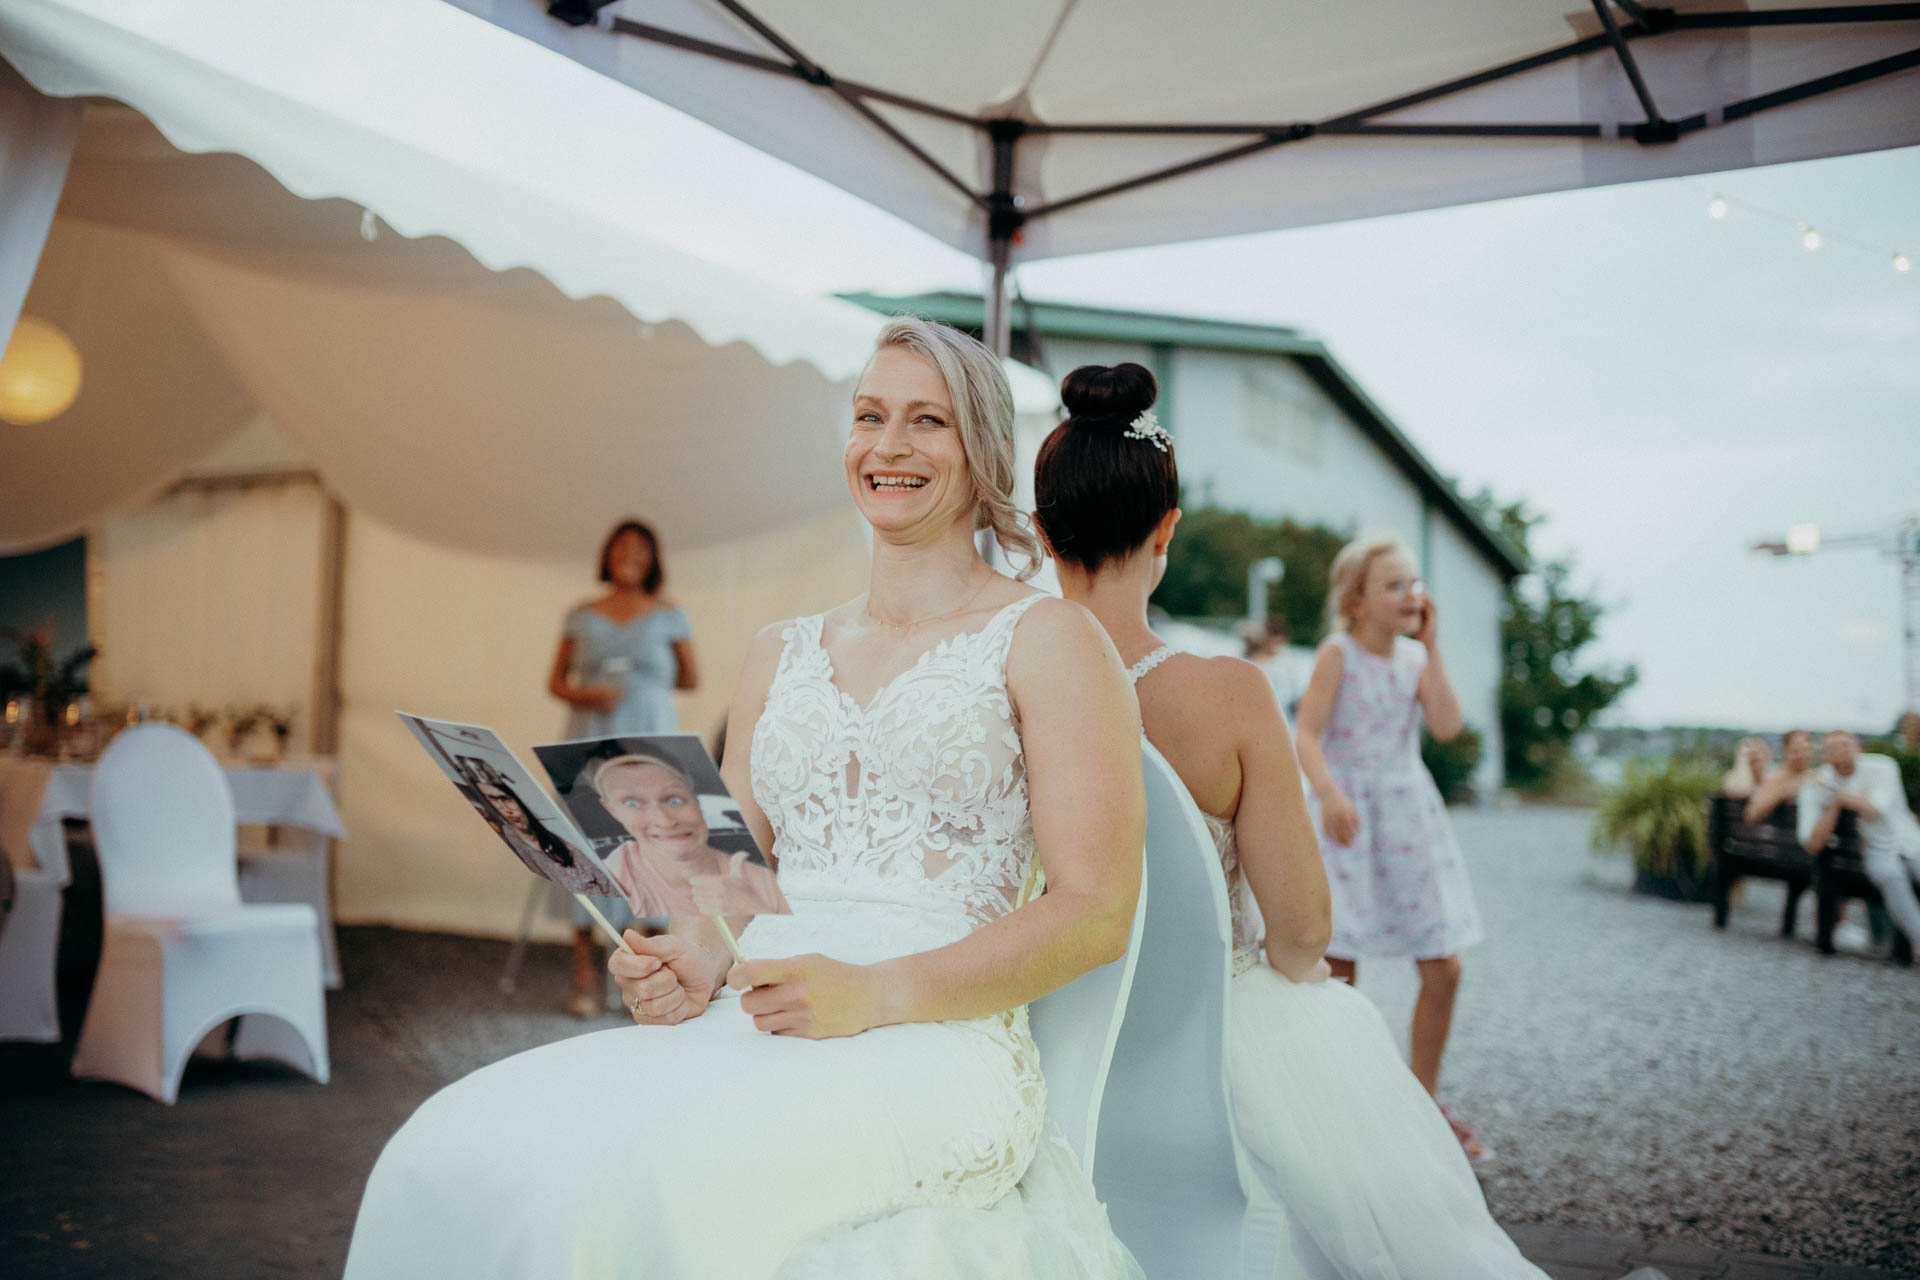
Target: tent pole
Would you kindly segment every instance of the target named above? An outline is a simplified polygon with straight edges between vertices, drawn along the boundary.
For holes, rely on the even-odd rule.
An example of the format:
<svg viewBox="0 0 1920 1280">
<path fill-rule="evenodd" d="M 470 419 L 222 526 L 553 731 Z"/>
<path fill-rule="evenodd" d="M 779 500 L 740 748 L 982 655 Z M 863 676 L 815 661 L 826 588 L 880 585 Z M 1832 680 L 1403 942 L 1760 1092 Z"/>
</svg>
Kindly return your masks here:
<svg viewBox="0 0 1920 1280">
<path fill-rule="evenodd" d="M 1030 128 L 1025 121 L 1012 118 L 1000 118 L 987 121 L 987 130 L 992 146 L 992 186 L 984 201 L 987 214 L 989 281 L 982 329 L 984 342 L 1002 358 L 1011 355 L 1011 312 L 1008 279 L 1013 245 L 1028 217 L 1014 191 L 1017 144 Z"/>
<path fill-rule="evenodd" d="M 990 349 L 1003 358 L 1011 354 L 1011 307 L 1008 283 L 1008 261 L 1010 254 L 1010 242 L 995 238 L 990 247 L 989 283 L 983 326 L 983 340 Z"/>
</svg>

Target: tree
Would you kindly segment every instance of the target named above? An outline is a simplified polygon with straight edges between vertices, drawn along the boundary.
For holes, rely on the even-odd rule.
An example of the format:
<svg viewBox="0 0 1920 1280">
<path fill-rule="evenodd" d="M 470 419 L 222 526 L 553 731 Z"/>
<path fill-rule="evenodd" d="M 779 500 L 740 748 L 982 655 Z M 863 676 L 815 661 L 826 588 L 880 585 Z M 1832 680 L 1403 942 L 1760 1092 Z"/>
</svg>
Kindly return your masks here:
<svg viewBox="0 0 1920 1280">
<path fill-rule="evenodd" d="M 1322 636 L 1329 566 L 1347 536 L 1323 526 L 1297 523 L 1291 520 L 1264 521 L 1244 513 L 1208 506 L 1186 509 L 1169 552 L 1167 572 L 1152 601 L 1177 618 L 1245 618 L 1248 570 L 1255 561 L 1272 555 L 1286 566 L 1281 582 L 1269 591 L 1269 611 L 1287 620 L 1295 644 L 1312 645 Z"/>
<path fill-rule="evenodd" d="M 1532 572 L 1507 587 L 1502 619 L 1503 669 L 1499 700 L 1508 784 L 1523 789 L 1544 789 L 1569 755 L 1571 740 L 1637 681 L 1637 670 L 1630 664 L 1614 670 L 1580 669 L 1578 653 L 1595 640 L 1605 606 L 1575 590 L 1573 558 L 1563 557 L 1536 566 Z M 1471 502 L 1511 543 L 1526 551 L 1529 533 L 1544 518 L 1527 510 L 1523 501 L 1498 504 L 1491 493 L 1482 489 Z"/>
</svg>

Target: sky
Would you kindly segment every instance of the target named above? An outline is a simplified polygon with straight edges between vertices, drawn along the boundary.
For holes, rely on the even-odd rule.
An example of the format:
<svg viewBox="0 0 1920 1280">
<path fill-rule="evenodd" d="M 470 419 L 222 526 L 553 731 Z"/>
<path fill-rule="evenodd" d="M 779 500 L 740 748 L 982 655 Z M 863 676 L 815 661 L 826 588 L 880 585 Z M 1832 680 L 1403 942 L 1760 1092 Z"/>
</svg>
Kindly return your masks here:
<svg viewBox="0 0 1920 1280">
<path fill-rule="evenodd" d="M 1618 723 L 1889 727 L 1902 704 L 1902 628 L 1898 563 L 1869 549 L 1839 548 L 1782 560 L 1749 549 L 1801 522 L 1819 523 L 1828 539 L 1884 530 L 1920 512 L 1920 270 L 1894 272 L 1892 249 L 1920 258 L 1920 148 L 1705 176 L 1561 193 L 1311 228 L 1024 264 L 1017 278 L 1027 297 L 1294 325 L 1319 337 L 1442 472 L 1542 512 L 1535 553 L 1574 560 L 1577 584 L 1609 605 L 1594 660 L 1637 665 L 1641 680 L 1609 718 Z M 560 69 L 609 214 L 674 246 L 796 291 L 979 289 L 982 271 L 972 258 L 831 186 L 577 67 Z M 1800 248 L 1797 219 L 1829 233 L 1818 252 Z M 1707 216 L 1716 192 L 1732 202 L 1725 219 Z M 1886 248 L 1874 254 L 1837 242 L 1836 234 Z"/>
</svg>

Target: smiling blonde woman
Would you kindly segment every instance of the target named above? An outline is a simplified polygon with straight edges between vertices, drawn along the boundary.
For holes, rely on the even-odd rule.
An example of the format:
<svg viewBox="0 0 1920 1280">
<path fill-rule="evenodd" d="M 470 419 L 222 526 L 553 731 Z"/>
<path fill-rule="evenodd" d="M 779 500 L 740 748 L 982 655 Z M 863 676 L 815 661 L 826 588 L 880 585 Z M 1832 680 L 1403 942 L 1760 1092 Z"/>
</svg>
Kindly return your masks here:
<svg viewBox="0 0 1920 1280">
<path fill-rule="evenodd" d="M 975 547 L 975 531 L 989 528 L 1012 559 L 1030 558 L 1033 540 L 1013 508 L 1012 398 L 998 359 L 970 336 L 905 318 L 888 323 L 856 390 L 842 463 L 851 501 L 874 534 L 868 591 L 834 609 L 770 626 L 753 642 L 731 706 L 723 774 L 748 826 L 772 858 L 792 914 L 758 914 L 738 936 L 747 960 L 728 969 L 713 925 L 684 917 L 653 939 L 631 933 L 610 964 L 638 1026 L 564 1040 L 484 1068 L 429 1100 L 388 1145 L 370 1179 L 349 1255 L 348 1280 L 724 1277 L 936 1275 L 964 1280 L 1139 1276 L 1066 1142 L 1050 1124 L 1026 1003 L 1125 953 L 1139 893 L 1144 816 L 1137 705 L 1112 645 L 1090 613 L 993 570 Z M 582 1143 L 612 1132 L 623 1136 L 613 1162 L 589 1170 Z M 1036 868 L 1048 890 L 1028 901 L 1021 889 Z"/>
</svg>

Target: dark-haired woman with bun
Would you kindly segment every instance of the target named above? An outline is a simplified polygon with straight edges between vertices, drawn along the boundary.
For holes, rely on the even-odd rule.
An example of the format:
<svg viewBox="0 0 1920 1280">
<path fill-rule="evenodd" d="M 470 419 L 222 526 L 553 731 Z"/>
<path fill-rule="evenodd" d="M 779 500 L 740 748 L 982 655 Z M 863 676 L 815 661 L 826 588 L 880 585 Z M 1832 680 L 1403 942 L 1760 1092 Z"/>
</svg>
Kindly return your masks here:
<svg viewBox="0 0 1920 1280">
<path fill-rule="evenodd" d="M 645 522 L 627 518 L 610 531 L 600 550 L 598 577 L 608 590 L 600 596 L 569 611 L 549 678 L 548 691 L 570 707 L 564 732 L 568 739 L 634 736 L 675 732 L 679 727 L 673 698 L 675 691 L 697 688 L 697 671 L 687 615 L 662 593 L 666 575 L 655 533 Z M 591 922 L 584 908 L 572 904 L 574 935 L 570 1014 L 584 1019 L 601 1011 L 601 975 Z M 598 903 L 603 912 L 619 913 L 621 898 L 605 897 Z"/>
<path fill-rule="evenodd" d="M 1541 1276 L 1492 1220 L 1466 1157 L 1435 1104 L 1401 1059 L 1383 1019 L 1364 995 L 1329 978 L 1323 954 L 1331 932 L 1329 891 L 1285 718 L 1261 669 L 1237 658 L 1199 658 L 1177 652 L 1150 629 L 1146 611 L 1181 514 L 1173 443 L 1151 411 L 1158 389 L 1146 368 L 1126 364 L 1077 368 L 1063 383 L 1062 399 L 1070 415 L 1044 443 L 1035 466 L 1037 520 L 1067 598 L 1088 608 L 1104 625 L 1136 685 L 1146 736 L 1175 769 L 1201 809 L 1220 855 L 1231 899 L 1235 975 L 1230 1006 L 1230 1084 L 1239 1132 L 1255 1159 L 1263 1186 L 1249 1211 L 1248 1239 L 1274 1251 L 1279 1277 L 1475 1278 Z"/>
</svg>

